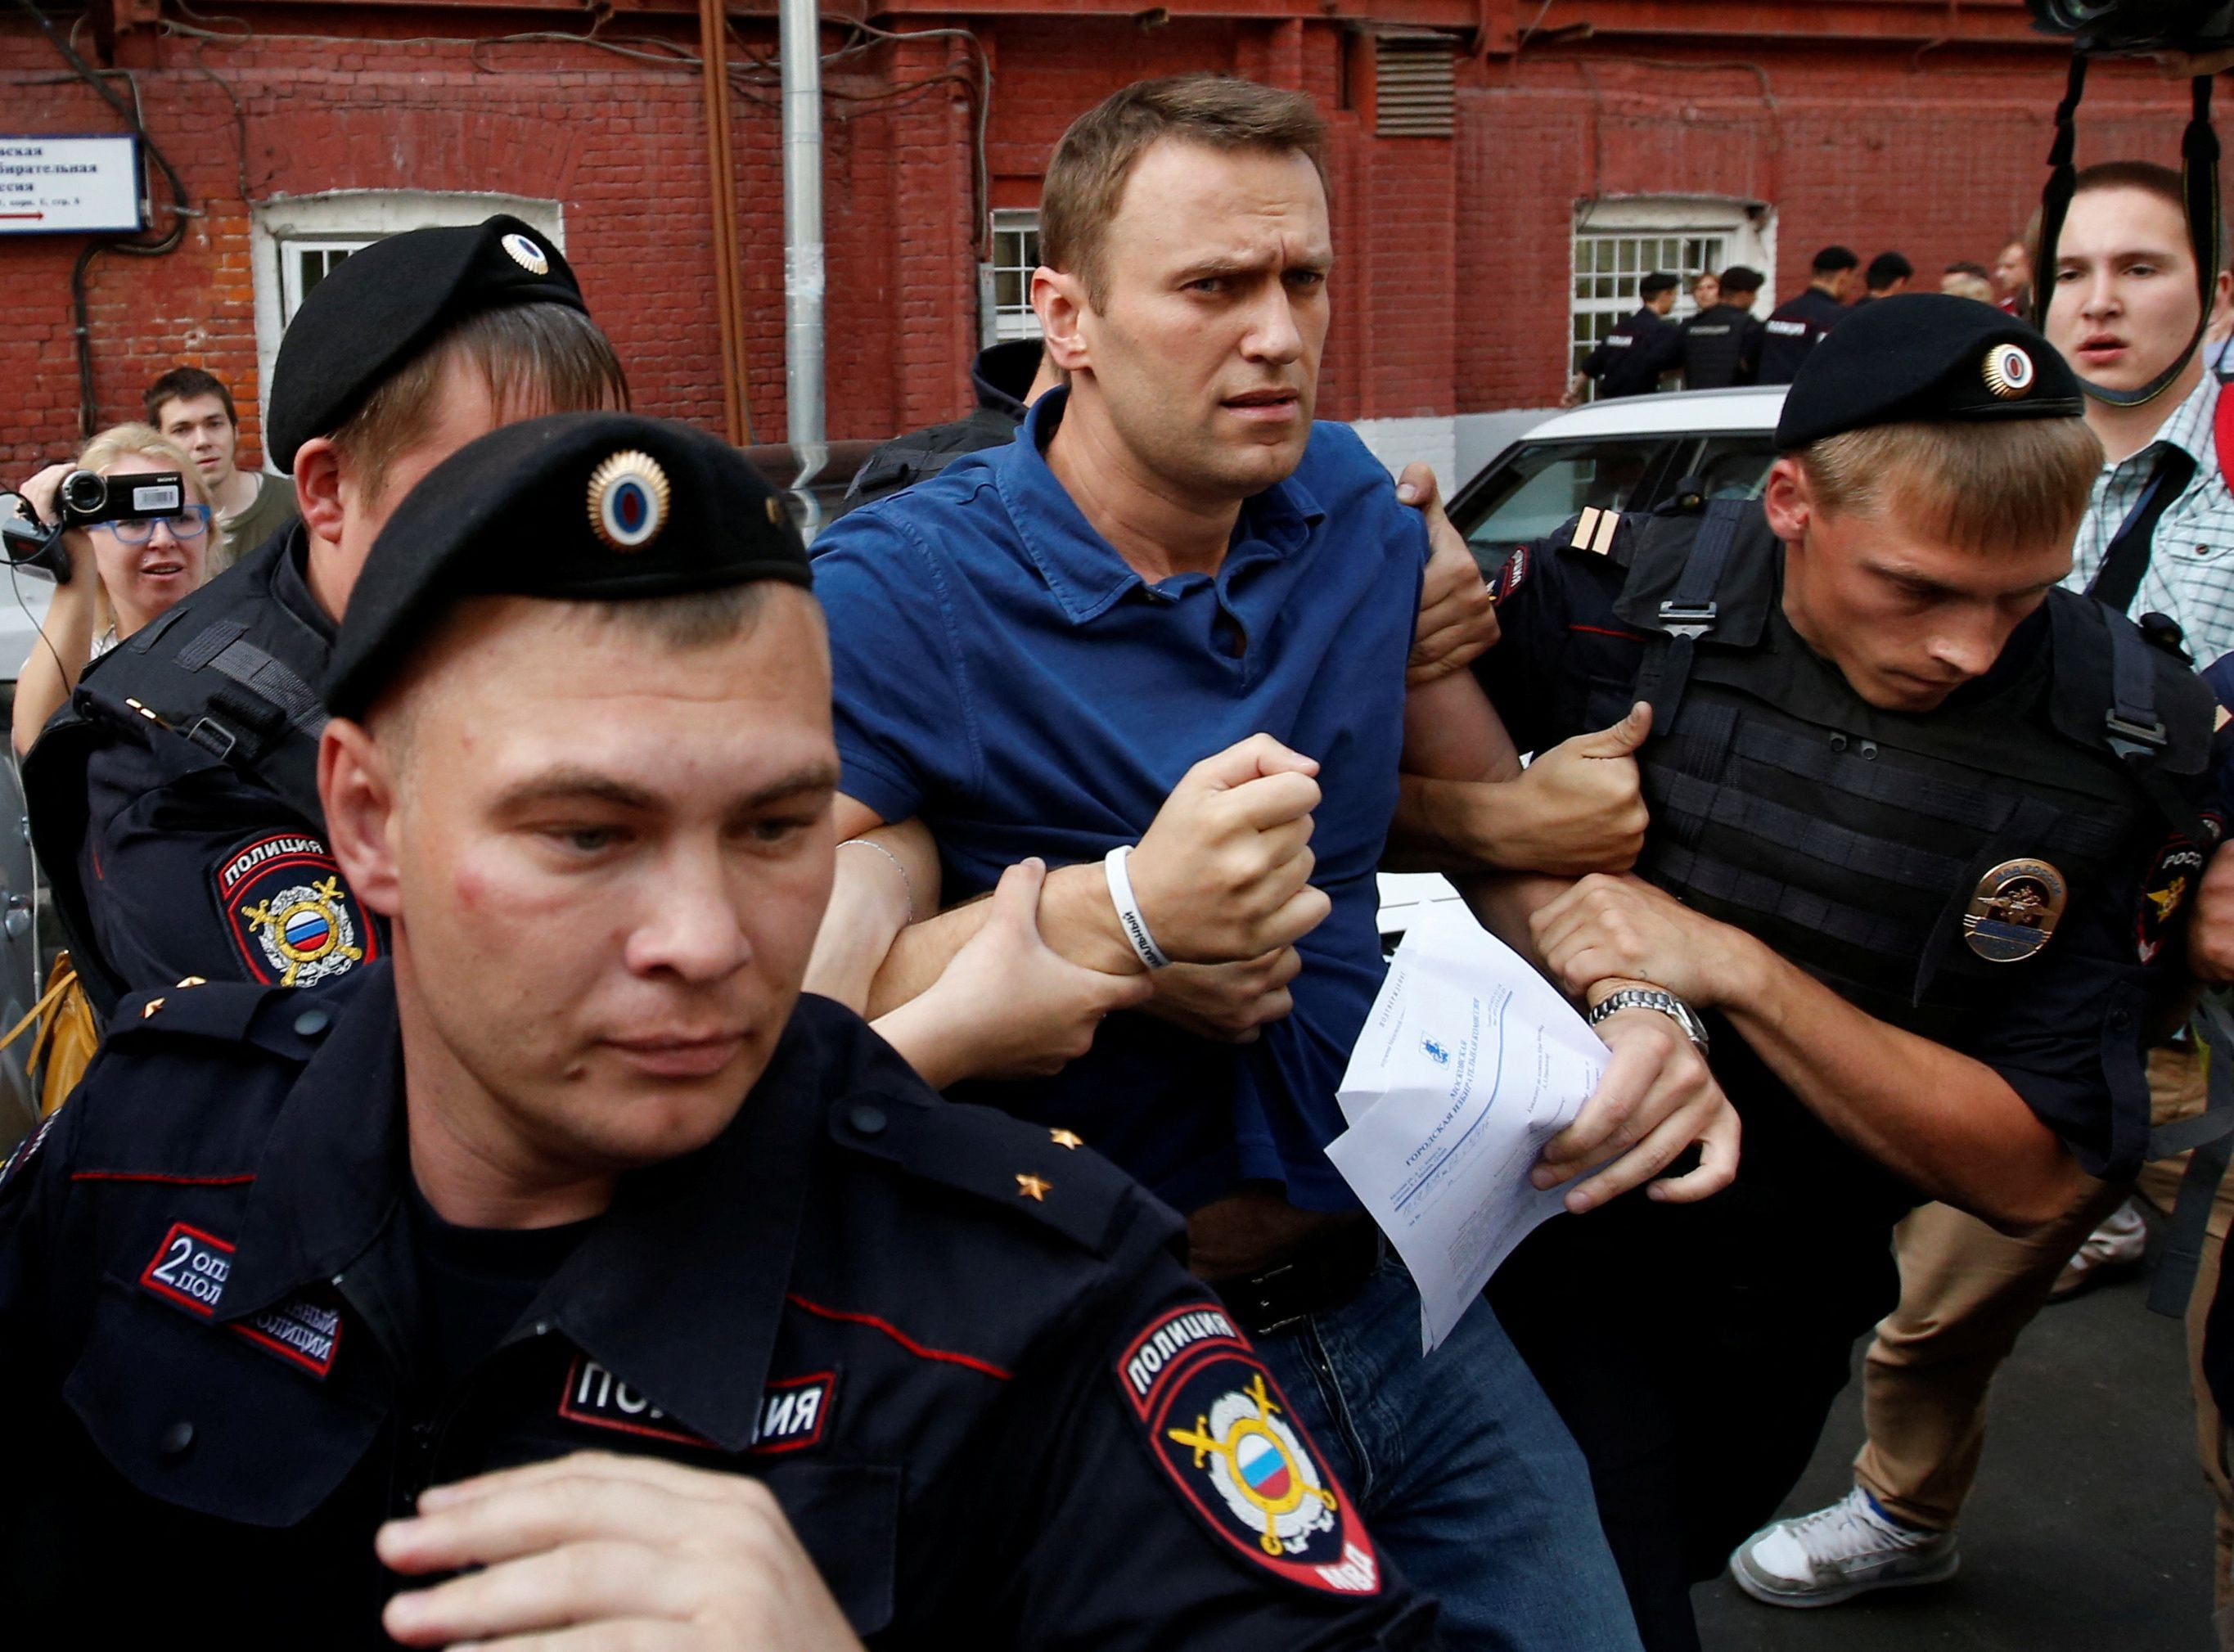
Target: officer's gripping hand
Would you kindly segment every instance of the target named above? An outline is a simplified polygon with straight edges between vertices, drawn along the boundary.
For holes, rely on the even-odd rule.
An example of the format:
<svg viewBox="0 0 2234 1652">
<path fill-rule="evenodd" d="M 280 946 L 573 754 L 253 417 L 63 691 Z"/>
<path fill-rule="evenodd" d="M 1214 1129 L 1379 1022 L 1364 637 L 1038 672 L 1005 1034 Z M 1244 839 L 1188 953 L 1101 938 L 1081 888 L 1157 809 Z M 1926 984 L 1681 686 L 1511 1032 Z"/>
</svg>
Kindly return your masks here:
<svg viewBox="0 0 2234 1652">
<path fill-rule="evenodd" d="M 2188 951 L 2191 970 L 2198 979 L 2213 985 L 2234 982 L 2234 844 L 2226 844 L 2215 850 L 2201 879 L 2189 919 Z"/>
<path fill-rule="evenodd" d="M 1713 1077 L 1705 1060 L 1671 1018 L 1654 1009 L 1617 1011 L 1596 1028 L 1612 1054 L 1599 1085 L 1572 1123 L 1545 1146 L 1531 1179 L 1538 1189 L 1555 1188 L 1595 1166 L 1597 1169 L 1565 1195 L 1566 1210 L 1580 1214 L 1643 1184 L 1655 1201 L 1688 1204 L 1727 1188 L 1736 1174 L 1741 1133 L 1740 1118 Z M 1701 1152 L 1696 1167 L 1681 1175 L 1665 1178 L 1661 1173 L 1694 1143 Z"/>
<path fill-rule="evenodd" d="M 419 1500 L 417 1517 L 384 1525 L 375 1538 L 379 1557 L 394 1570 L 414 1575 L 476 1569 L 434 1587 L 394 1596 L 382 1615 L 388 1634 L 408 1647 L 506 1641 L 585 1648 L 659 1646 L 706 1652 L 858 1652 L 860 1646 L 773 1496 L 756 1480 L 642 1458 L 579 1454 L 428 1490 Z"/>
<path fill-rule="evenodd" d="M 1166 955 L 1179 963 L 1221 963 L 1255 959 L 1288 946 L 1315 928 L 1331 910 L 1329 898 L 1309 883 L 1316 862 L 1309 846 L 1314 810 L 1320 800 L 1316 762 L 1259 733 L 1193 765 L 1170 794 L 1128 860 L 1133 891 L 1152 936 Z"/>
<path fill-rule="evenodd" d="M 1509 806 L 1499 815 L 1495 864 L 1505 869 L 1570 877 L 1628 871 L 1642 850 L 1649 819 L 1635 754 L 1650 732 L 1651 708 L 1640 701 L 1622 721 L 1604 729 L 1572 737 L 1537 757 L 1510 786 Z"/>
<path fill-rule="evenodd" d="M 1257 1041 L 1264 1026 L 1287 1016 L 1294 1009 L 1290 984 L 1303 967 L 1300 956 L 1294 947 L 1284 947 L 1256 958 L 1223 964 L 1173 964 L 1153 975 L 1153 994 L 1146 1011 L 1203 1037 L 1223 1042 L 1244 1043 Z"/>
<path fill-rule="evenodd" d="M 1571 995 L 1582 997 L 1594 984 L 1610 980 L 1640 981 L 1661 987 L 1701 1009 L 1746 996 L 1749 982 L 1758 977 L 1761 944 L 1743 931 L 1695 911 L 1656 886 L 1634 877 L 1591 875 L 1538 910 L 1529 918 L 1532 943 L 1547 971 Z"/>
<path fill-rule="evenodd" d="M 1012 1078 L 1050 1075 L 1088 1051 L 1106 1014 L 1140 1004 L 1153 990 L 1146 975 L 1112 975 L 1075 963 L 1046 945 L 1038 926 L 1038 906 L 1047 872 L 1043 862 L 1033 857 L 1007 868 L 991 897 L 983 926 L 957 952 L 929 990 L 879 1019 L 875 1028 L 937 1088 L 971 1077 Z"/>
<path fill-rule="evenodd" d="M 1444 511 L 1433 468 L 1421 462 L 1407 467 L 1397 485 L 1399 500 L 1422 511 L 1428 526 L 1431 556 L 1424 573 L 1414 643 L 1408 662 L 1407 686 L 1417 687 L 1465 667 L 1495 643 L 1500 634 L 1496 610 L 1478 563 Z"/>
</svg>

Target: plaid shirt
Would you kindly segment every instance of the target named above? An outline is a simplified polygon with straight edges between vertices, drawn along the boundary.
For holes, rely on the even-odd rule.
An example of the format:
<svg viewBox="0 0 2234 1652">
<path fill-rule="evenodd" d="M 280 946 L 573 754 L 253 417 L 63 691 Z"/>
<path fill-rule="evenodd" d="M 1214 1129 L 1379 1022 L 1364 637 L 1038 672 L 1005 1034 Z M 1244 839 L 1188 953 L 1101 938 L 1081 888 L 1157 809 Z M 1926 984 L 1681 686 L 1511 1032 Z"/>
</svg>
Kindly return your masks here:
<svg viewBox="0 0 2234 1652">
<path fill-rule="evenodd" d="M 2065 584 L 2082 591 L 2096 574 L 2113 538 L 2143 492 L 2165 443 L 2180 447 L 2197 461 L 2196 480 L 2166 508 L 2155 530 L 2152 556 L 2130 611 L 2136 617 L 2152 611 L 2165 613 L 2182 628 L 2189 651 L 2200 666 L 2234 651 L 2234 497 L 2217 460 L 2214 427 L 2220 388 L 2215 375 L 2206 371 L 2198 387 L 2167 418 L 2152 443 L 2124 460 L 2105 466 L 2076 537 L 2074 571 Z"/>
</svg>

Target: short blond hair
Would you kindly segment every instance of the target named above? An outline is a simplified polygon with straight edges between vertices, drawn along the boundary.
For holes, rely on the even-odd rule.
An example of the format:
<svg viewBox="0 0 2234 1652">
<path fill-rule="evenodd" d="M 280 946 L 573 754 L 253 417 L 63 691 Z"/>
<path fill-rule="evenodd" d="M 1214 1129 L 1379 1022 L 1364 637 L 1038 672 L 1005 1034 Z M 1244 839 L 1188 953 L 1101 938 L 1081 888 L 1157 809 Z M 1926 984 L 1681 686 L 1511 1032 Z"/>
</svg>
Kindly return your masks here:
<svg viewBox="0 0 2234 1652">
<path fill-rule="evenodd" d="M 1898 513 L 1904 521 L 1952 545 L 1986 553 L 2003 553 L 2071 539 L 2086 510 L 2105 457 L 2100 442 L 2081 419 L 2073 418 L 1900 423 L 1841 433 L 1810 445 L 1795 454 L 1817 506 L 1832 513 Z"/>
<path fill-rule="evenodd" d="M 1124 88 L 1074 121 L 1057 144 L 1046 173 L 1040 214 L 1041 258 L 1048 267 L 1077 274 L 1097 308 L 1105 301 L 1107 238 L 1131 173 L 1149 147 L 1166 138 L 1222 151 L 1261 150 L 1301 153 L 1310 160 L 1325 187 L 1326 123 L 1308 95 L 1238 79 L 1202 73 L 1138 82 Z"/>
<path fill-rule="evenodd" d="M 369 502 L 380 500 L 391 464 L 424 438 L 435 416 L 443 373 L 454 360 L 481 377 L 497 409 L 513 415 L 628 409 L 630 399 L 625 372 L 610 342 L 585 314 L 570 306 L 547 302 L 510 305 L 476 312 L 457 323 L 379 384 L 329 439 L 348 460 Z"/>
</svg>

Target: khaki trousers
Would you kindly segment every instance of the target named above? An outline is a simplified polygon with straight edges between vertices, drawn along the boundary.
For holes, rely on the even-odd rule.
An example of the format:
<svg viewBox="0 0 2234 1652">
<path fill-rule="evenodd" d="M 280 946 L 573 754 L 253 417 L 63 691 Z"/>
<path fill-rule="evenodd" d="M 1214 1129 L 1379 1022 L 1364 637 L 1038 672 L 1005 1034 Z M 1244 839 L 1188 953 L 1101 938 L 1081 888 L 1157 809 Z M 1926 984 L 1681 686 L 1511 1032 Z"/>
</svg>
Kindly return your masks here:
<svg viewBox="0 0 2234 1652">
<path fill-rule="evenodd" d="M 1921 1207 L 1896 1231 L 1903 1289 L 1899 1306 L 1879 1325 L 1865 1361 L 1865 1416 L 1868 1437 L 1855 1463 L 1855 1479 L 1884 1509 L 1906 1522 L 1931 1530 L 1952 1529 L 1976 1478 L 1983 1442 L 1987 1395 L 1992 1378 L 2078 1245 L 2127 1195 L 2124 1187 L 2091 1181 L 2064 1217 L 2015 1238 L 1942 1204 Z M 2234 1215 L 2234 1174 L 2219 1188 L 2186 1321 L 2191 1384 L 2195 1399 L 2199 1460 L 2218 1501 L 2216 1578 L 2221 1608 L 2234 1604 L 2234 1495 L 2219 1414 L 2201 1376 L 2200 1358 L 2205 1321 L 2216 1289 L 2222 1245 Z M 2191 1051 L 2160 1048 L 2151 1053 L 2149 1073 L 2155 1121 L 2161 1123 L 2202 1111 L 2205 1097 L 2200 1060 Z M 2185 1156 L 2146 1167 L 2138 1190 L 2162 1211 L 2172 1209 Z"/>
</svg>

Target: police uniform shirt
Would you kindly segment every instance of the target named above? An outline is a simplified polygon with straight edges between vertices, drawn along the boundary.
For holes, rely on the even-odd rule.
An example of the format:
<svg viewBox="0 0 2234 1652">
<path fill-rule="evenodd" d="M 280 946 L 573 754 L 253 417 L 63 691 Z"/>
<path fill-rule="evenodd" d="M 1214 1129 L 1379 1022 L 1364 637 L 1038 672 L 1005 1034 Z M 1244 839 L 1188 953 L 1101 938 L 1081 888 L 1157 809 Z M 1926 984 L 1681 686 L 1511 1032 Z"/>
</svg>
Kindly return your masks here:
<svg viewBox="0 0 2234 1652">
<path fill-rule="evenodd" d="M 1646 305 L 1618 326 L 1587 356 L 1581 371 L 1598 382 L 1600 396 L 1615 397 L 1649 393 L 1656 389 L 1661 375 L 1680 364 L 1682 336 L 1678 327 Z"/>
<path fill-rule="evenodd" d="M 1847 307 L 1820 289 L 1812 285 L 1778 308 L 1764 325 L 1756 382 L 1763 384 L 1790 384 L 1810 349 L 1849 313 Z"/>
<path fill-rule="evenodd" d="M 1686 389 L 1719 389 L 1753 383 L 1758 362 L 1763 324 L 1750 310 L 1723 302 L 1691 316 L 1681 327 L 1681 358 Z"/>
<path fill-rule="evenodd" d="M 154 989 L 186 977 L 307 987 L 335 980 L 381 955 L 379 927 L 349 888 L 327 846 L 314 786 L 317 712 L 280 736 L 293 748 L 278 761 L 250 767 L 226 748 L 234 733 L 179 712 L 158 687 L 142 685 L 142 657 L 134 646 L 186 641 L 182 654 L 212 676 L 225 672 L 237 652 L 258 661 L 282 653 L 307 698 L 322 675 L 336 630 L 304 578 L 299 525 L 186 599 L 93 667 L 26 767 L 35 833 L 50 874 L 74 861 L 77 892 L 99 956 L 125 991 Z M 82 826 L 59 825 L 54 817 L 75 795 L 85 800 Z M 252 632 L 240 617 L 251 607 L 259 617 Z M 55 878 L 67 913 L 73 892 Z"/>
<path fill-rule="evenodd" d="M 465 1251 L 411 1211 L 395 992 L 384 964 L 315 996 L 220 983 L 128 1000 L 83 1089 L 0 1170 L 0 1388 L 17 1430 L 0 1532 L 10 1612 L 106 1640 L 173 1638 L 180 1624 L 206 1625 L 240 1642 L 377 1643 L 380 1604 L 405 1582 L 379 1567 L 372 1534 L 427 1485 L 590 1447 L 755 1476 L 774 1492 L 854 1629 L 874 1647 L 1393 1648 L 1428 1642 L 1433 1613 L 1395 1577 L 1242 1335 L 1178 1260 L 1179 1220 L 1075 1139 L 939 1100 L 847 1010 L 807 997 L 734 1124 L 699 1152 L 622 1177 L 611 1211 L 578 1234 L 544 1235 L 542 1256 Z"/>
</svg>

